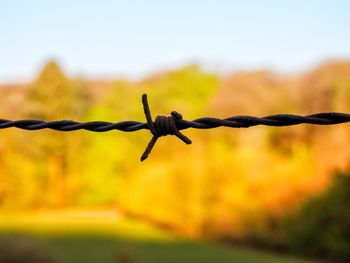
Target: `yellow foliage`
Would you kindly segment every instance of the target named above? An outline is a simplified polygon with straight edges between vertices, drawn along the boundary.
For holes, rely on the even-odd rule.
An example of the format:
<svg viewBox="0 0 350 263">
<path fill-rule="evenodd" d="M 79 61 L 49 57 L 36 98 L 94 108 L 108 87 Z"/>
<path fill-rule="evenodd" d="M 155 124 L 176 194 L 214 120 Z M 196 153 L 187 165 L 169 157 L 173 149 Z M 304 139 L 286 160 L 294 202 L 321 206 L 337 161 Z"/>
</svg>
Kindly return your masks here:
<svg viewBox="0 0 350 263">
<path fill-rule="evenodd" d="M 125 212 L 177 230 L 188 236 L 212 235 L 227 236 L 240 236 L 253 229 L 263 229 L 269 225 L 271 218 L 277 218 L 298 207 L 308 197 L 324 189 L 330 181 L 335 170 L 350 170 L 350 151 L 348 145 L 350 134 L 349 125 L 322 127 L 301 126 L 280 128 L 257 127 L 241 130 L 224 128 L 212 130 L 185 130 L 184 133 L 194 140 L 192 145 L 186 145 L 171 137 L 161 138 L 147 161 L 140 164 L 139 158 L 151 135 L 148 130 L 128 134 L 115 131 L 99 134 L 82 131 L 66 134 L 45 131 L 29 132 L 11 130 L 4 132 L 0 147 L 0 203 L 2 207 L 14 208 L 116 205 Z M 240 73 L 221 81 L 218 76 L 204 72 L 196 65 L 156 75 L 139 82 L 120 80 L 110 82 L 92 83 L 73 80 L 65 76 L 56 63 L 51 62 L 45 68 L 24 99 L 30 116 L 52 120 L 79 116 L 80 120 L 95 120 L 118 121 L 131 119 L 144 120 L 140 98 L 142 93 L 148 92 L 153 116 L 177 110 L 187 119 L 197 118 L 206 115 L 226 117 L 237 114 L 244 115 L 261 115 L 277 113 L 306 113 L 320 111 L 350 111 L 350 64 L 330 64 L 303 76 L 297 82 L 268 72 Z M 11 112 L 6 104 L 0 112 Z M 4 93 L 4 100 L 14 94 Z"/>
</svg>

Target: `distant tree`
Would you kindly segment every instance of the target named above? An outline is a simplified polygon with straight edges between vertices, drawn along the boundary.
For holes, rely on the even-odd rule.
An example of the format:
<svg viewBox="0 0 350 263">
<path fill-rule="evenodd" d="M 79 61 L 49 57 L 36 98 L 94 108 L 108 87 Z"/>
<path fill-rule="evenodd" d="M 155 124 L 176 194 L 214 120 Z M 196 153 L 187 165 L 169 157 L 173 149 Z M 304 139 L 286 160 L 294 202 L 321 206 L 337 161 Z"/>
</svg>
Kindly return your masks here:
<svg viewBox="0 0 350 263">
<path fill-rule="evenodd" d="M 349 262 L 350 258 L 350 193 L 349 189 L 350 185 L 350 174 L 346 173 L 342 174 L 338 174 L 329 189 L 324 193 L 309 200 L 303 207 L 287 220 L 286 229 L 290 249 L 296 252 L 310 255 L 314 255 L 333 258 L 338 262 Z"/>
<path fill-rule="evenodd" d="M 32 86 L 29 92 L 28 98 L 30 106 L 29 114 L 31 118 L 43 119 L 49 121 L 61 119 L 73 119 L 77 116 L 81 116 L 86 109 L 88 98 L 88 94 L 84 87 L 67 78 L 58 64 L 54 61 L 50 61 L 45 66 L 39 76 Z M 68 171 L 67 166 L 68 143 L 69 135 L 52 131 L 48 131 L 45 135 L 41 134 L 41 136 L 37 137 L 36 148 L 40 149 L 41 160 L 46 161 L 47 185 L 48 192 L 47 201 L 49 204 L 61 205 L 65 204 L 67 198 L 66 179 Z"/>
<path fill-rule="evenodd" d="M 66 117 L 72 117 L 74 110 L 74 101 L 75 97 L 74 95 L 75 91 L 72 82 L 68 79 L 66 77 L 58 64 L 54 61 L 50 61 L 43 69 L 38 78 L 35 82 L 30 92 L 29 97 L 33 103 L 32 116 L 41 119 L 51 120 Z"/>
</svg>

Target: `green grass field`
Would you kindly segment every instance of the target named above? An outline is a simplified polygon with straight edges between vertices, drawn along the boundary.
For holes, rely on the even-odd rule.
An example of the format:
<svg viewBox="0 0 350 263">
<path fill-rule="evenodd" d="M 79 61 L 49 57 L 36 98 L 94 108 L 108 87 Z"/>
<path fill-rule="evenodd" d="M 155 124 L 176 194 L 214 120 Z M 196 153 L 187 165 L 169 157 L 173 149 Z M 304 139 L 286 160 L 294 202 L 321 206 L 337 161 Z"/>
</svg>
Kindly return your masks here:
<svg viewBox="0 0 350 263">
<path fill-rule="evenodd" d="M 0 215 L 0 229 L 2 244 L 8 240 L 14 246 L 5 248 L 6 253 L 16 253 L 34 246 L 34 253 L 41 253 L 48 254 L 56 263 L 113 263 L 145 263 L 158 262 L 177 263 L 208 262 L 271 263 L 294 263 L 311 262 L 306 260 L 263 252 L 250 249 L 227 246 L 220 244 L 196 241 L 190 241 L 182 239 L 166 232 L 139 221 L 125 218 L 113 212 L 68 212 L 44 213 Z"/>
</svg>

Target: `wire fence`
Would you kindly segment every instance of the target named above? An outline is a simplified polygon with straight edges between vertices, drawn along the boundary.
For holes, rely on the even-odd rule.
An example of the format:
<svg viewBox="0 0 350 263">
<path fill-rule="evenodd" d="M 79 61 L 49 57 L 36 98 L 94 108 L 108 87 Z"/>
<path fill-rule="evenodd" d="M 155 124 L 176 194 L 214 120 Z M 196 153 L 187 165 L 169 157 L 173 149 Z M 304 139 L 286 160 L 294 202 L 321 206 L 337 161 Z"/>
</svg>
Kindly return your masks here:
<svg viewBox="0 0 350 263">
<path fill-rule="evenodd" d="M 146 129 L 150 130 L 153 136 L 141 157 L 141 161 L 145 160 L 148 156 L 153 148 L 159 137 L 169 135 L 174 135 L 187 144 L 192 144 L 191 140 L 179 131 L 190 128 L 201 129 L 208 129 L 220 127 L 241 128 L 246 128 L 259 125 L 272 126 L 287 126 L 301 124 L 330 125 L 350 122 L 350 114 L 333 112 L 320 113 L 303 116 L 290 114 L 283 114 L 271 115 L 263 117 L 243 116 L 235 116 L 223 119 L 207 117 L 199 118 L 191 121 L 183 119 L 181 114 L 175 111 L 171 112 L 170 116 L 157 115 L 153 122 L 146 94 L 142 94 L 142 101 L 146 122 L 132 121 L 123 121 L 114 123 L 102 121 L 80 122 L 69 120 L 50 121 L 34 120 L 30 119 L 13 121 L 4 119 L 0 119 L 0 129 L 14 127 L 27 130 L 31 130 L 50 129 L 60 131 L 65 131 L 86 130 L 96 132 L 104 132 L 113 130 L 117 130 L 125 132 L 131 132 Z"/>
</svg>

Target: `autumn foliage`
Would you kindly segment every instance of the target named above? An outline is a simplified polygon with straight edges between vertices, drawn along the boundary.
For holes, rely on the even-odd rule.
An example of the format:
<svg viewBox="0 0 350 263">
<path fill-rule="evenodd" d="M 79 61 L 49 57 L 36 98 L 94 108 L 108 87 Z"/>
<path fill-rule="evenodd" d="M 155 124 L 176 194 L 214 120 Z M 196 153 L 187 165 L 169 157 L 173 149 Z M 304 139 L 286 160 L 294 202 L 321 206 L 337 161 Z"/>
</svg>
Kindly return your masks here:
<svg viewBox="0 0 350 263">
<path fill-rule="evenodd" d="M 139 158 L 151 135 L 147 130 L 133 133 L 110 132 L 101 134 L 83 131 L 65 133 L 47 130 L 33 132 L 16 129 L 1 130 L 0 151 L 0 204 L 2 209 L 23 209 L 106 206 L 114 206 L 133 216 L 139 217 L 169 228 L 189 237 L 213 237 L 234 240 L 263 238 L 283 218 L 302 206 L 310 197 L 322 192 L 330 185 L 336 172 L 350 170 L 350 126 L 346 125 L 320 126 L 302 125 L 282 128 L 270 127 L 254 127 L 246 129 L 187 130 L 183 132 L 193 140 L 193 145 L 188 146 L 171 137 L 161 138 L 147 161 L 140 163 Z M 24 85 L 1 85 L 0 90 L 2 101 L 0 112 L 2 118 L 11 119 L 35 118 L 47 120 L 72 119 L 79 121 L 104 120 L 109 121 L 134 120 L 145 121 L 140 100 L 142 92 L 148 94 L 153 114 L 167 114 L 174 110 L 179 111 L 187 120 L 203 116 L 226 117 L 237 115 L 250 115 L 261 116 L 278 113 L 308 114 L 331 111 L 350 112 L 350 62 L 329 62 L 303 75 L 287 76 L 266 71 L 250 72 L 238 72 L 226 77 L 221 77 L 204 71 L 195 65 L 157 74 L 140 81 L 118 79 L 114 81 L 100 80 L 74 79 L 66 76 L 57 63 L 49 62 L 34 82 Z M 283 238 L 275 237 L 277 243 Z"/>
</svg>

